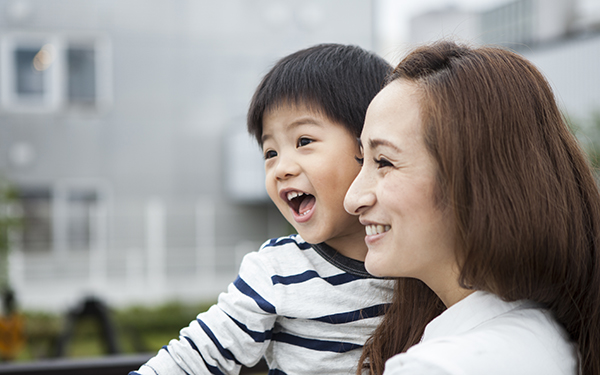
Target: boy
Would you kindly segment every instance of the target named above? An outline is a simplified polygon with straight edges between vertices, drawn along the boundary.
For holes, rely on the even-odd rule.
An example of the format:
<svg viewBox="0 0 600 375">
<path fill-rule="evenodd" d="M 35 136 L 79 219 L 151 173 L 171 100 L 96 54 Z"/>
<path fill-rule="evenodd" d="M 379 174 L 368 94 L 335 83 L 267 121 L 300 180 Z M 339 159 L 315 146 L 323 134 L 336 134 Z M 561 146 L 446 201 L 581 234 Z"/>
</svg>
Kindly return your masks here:
<svg viewBox="0 0 600 375">
<path fill-rule="evenodd" d="M 384 60 L 357 47 L 332 44 L 323 44 L 299 51 L 280 60 L 260 83 L 251 102 L 248 114 L 248 129 L 262 147 L 265 160 L 266 186 L 270 198 L 299 234 L 266 241 L 259 251 L 246 255 L 242 262 L 238 278 L 219 296 L 218 303 L 181 331 L 179 340 L 173 340 L 135 374 L 238 374 L 242 365 L 252 367 L 264 356 L 270 368 L 269 374 L 354 374 L 363 343 L 374 330 L 392 293 L 392 282 L 374 278 L 367 273 L 362 262 L 366 254 L 363 226 L 343 209 L 343 200 L 349 186 L 360 170 L 357 160 L 360 156 L 358 141 L 368 104 L 380 89 L 391 68 Z"/>
</svg>

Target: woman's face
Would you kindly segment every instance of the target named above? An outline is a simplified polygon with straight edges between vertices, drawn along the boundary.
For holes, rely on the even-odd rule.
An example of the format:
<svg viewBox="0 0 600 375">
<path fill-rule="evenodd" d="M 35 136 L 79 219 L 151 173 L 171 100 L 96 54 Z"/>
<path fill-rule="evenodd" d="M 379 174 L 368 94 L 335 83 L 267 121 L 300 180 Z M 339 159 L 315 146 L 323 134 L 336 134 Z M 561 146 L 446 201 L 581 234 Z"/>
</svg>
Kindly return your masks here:
<svg viewBox="0 0 600 375">
<path fill-rule="evenodd" d="M 422 280 L 435 291 L 450 280 L 452 285 L 456 284 L 457 269 L 454 252 L 454 227 L 448 210 L 444 211 L 436 205 L 434 197 L 436 178 L 436 166 L 424 143 L 418 98 L 415 85 L 406 81 L 398 80 L 390 84 L 377 95 L 369 106 L 361 139 L 364 161 L 361 171 L 349 189 L 345 199 L 345 208 L 350 213 L 360 215 L 360 221 L 366 228 L 365 242 L 369 248 L 364 265 L 370 273 L 377 276 L 412 277 Z"/>
</svg>

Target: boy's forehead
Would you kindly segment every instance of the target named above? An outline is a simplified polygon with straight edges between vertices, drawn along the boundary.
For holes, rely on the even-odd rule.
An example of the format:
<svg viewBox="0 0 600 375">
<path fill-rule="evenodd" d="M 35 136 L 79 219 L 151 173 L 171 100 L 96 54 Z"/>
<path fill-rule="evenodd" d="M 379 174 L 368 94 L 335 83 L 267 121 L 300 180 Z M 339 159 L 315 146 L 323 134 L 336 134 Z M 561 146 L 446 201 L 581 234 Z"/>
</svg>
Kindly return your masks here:
<svg viewBox="0 0 600 375">
<path fill-rule="evenodd" d="M 342 128 L 353 137 L 357 137 L 350 126 L 337 120 L 329 115 L 320 104 L 309 101 L 295 100 L 289 100 L 285 99 L 274 103 L 266 108 L 263 112 L 261 124 L 260 144 L 263 144 L 265 140 L 272 137 L 274 121 L 281 121 L 283 118 L 287 129 L 292 129 L 297 125 L 314 125 L 326 127 L 333 126 Z"/>
<path fill-rule="evenodd" d="M 269 116 L 279 113 L 284 112 L 304 112 L 308 115 L 316 115 L 326 117 L 328 117 L 323 109 L 320 105 L 305 101 L 296 101 L 285 100 L 274 104 L 266 108 L 264 112 L 263 118 Z"/>
<path fill-rule="evenodd" d="M 262 127 L 262 134 L 261 138 L 263 142 L 271 138 L 276 134 L 284 133 L 295 129 L 302 126 L 315 126 L 324 127 L 333 124 L 324 114 L 306 106 L 290 105 L 286 104 L 271 108 L 264 113 Z"/>
<path fill-rule="evenodd" d="M 291 130 L 302 125 L 310 126 L 329 127 L 331 126 L 340 127 L 349 132 L 348 127 L 331 118 L 325 112 L 314 107 L 310 107 L 302 104 L 283 104 L 269 108 L 264 113 L 262 123 L 262 138 L 265 139 L 265 133 L 268 133 Z M 282 125 L 282 127 L 277 126 Z"/>
</svg>

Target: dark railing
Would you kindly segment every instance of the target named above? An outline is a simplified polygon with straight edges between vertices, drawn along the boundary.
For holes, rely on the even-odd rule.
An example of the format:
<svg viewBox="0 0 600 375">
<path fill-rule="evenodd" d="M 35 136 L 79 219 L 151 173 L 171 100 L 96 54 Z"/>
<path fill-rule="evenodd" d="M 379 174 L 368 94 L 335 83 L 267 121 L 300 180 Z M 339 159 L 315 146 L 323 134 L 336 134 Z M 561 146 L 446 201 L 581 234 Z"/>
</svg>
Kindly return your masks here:
<svg viewBox="0 0 600 375">
<path fill-rule="evenodd" d="M 102 357 L 87 359 L 57 359 L 28 362 L 17 362 L 5 364 L 0 364 L 0 375 L 109 375 L 126 375 L 131 371 L 136 370 L 153 355 L 148 354 L 138 355 L 119 355 Z M 252 368 L 242 368 L 241 374 L 249 375 L 252 374 L 267 373 L 268 369 L 263 359 L 259 364 Z"/>
</svg>

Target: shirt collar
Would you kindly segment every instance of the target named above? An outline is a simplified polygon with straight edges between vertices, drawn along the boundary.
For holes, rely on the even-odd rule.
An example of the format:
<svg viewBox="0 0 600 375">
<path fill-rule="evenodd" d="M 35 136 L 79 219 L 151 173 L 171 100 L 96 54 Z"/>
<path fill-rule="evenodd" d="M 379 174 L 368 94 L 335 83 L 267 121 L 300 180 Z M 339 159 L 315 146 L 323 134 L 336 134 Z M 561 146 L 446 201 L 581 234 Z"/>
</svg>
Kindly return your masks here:
<svg viewBox="0 0 600 375">
<path fill-rule="evenodd" d="M 433 320 L 426 326 L 422 340 L 424 342 L 436 338 L 444 336 L 460 334 L 468 331 L 485 322 L 514 309 L 518 309 L 527 307 L 533 304 L 532 301 L 522 300 L 511 302 L 506 302 L 496 295 L 482 291 L 476 291 L 453 305 Z"/>
<path fill-rule="evenodd" d="M 311 244 L 312 248 L 322 257 L 327 261 L 338 268 L 350 274 L 364 278 L 378 278 L 369 274 L 366 270 L 363 262 L 344 256 L 333 248 L 328 245 L 324 242 L 317 244 Z"/>
</svg>

